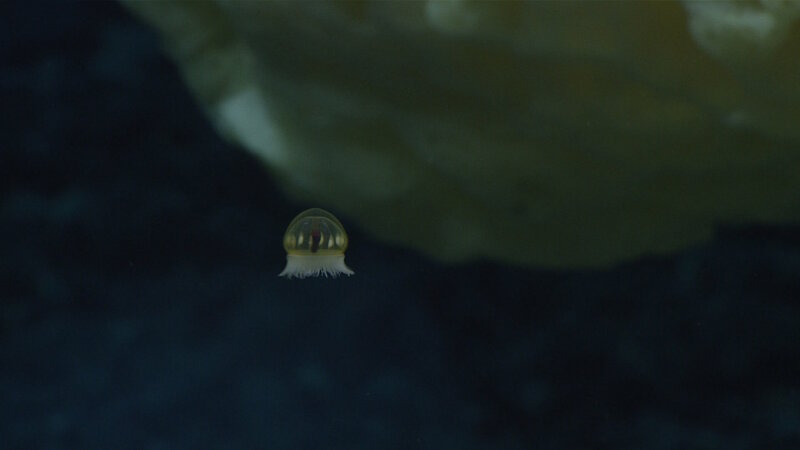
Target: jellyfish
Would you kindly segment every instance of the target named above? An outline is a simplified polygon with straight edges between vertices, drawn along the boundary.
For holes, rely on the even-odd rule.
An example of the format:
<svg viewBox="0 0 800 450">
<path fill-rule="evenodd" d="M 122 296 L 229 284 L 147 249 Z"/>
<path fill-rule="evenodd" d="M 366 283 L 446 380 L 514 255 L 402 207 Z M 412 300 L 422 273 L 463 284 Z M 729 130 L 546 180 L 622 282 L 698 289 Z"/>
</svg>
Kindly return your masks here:
<svg viewBox="0 0 800 450">
<path fill-rule="evenodd" d="M 340 221 L 331 213 L 319 208 L 311 208 L 300 213 L 291 221 L 284 235 L 283 244 L 287 254 L 287 262 L 285 268 L 279 275 L 289 278 L 301 278 L 323 276 L 337 277 L 341 274 L 351 275 L 355 273 L 344 262 L 344 253 L 348 244 L 348 237 Z"/>
</svg>

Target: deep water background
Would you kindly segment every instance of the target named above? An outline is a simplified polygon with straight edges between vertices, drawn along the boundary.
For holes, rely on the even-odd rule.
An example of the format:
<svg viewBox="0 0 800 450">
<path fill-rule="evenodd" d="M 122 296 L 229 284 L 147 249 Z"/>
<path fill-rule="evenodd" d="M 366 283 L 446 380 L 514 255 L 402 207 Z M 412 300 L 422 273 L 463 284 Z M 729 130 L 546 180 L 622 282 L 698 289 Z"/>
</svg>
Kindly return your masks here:
<svg viewBox="0 0 800 450">
<path fill-rule="evenodd" d="M 294 214 L 311 205 L 291 203 L 254 158 L 218 138 L 161 51 L 157 37 L 114 3 L 9 2 L 0 6 L 0 449 L 198 449 L 202 448 L 339 449 L 800 449 L 800 228 L 756 227 L 721 229 L 715 241 L 670 257 L 654 257 L 602 271 L 525 270 L 487 262 L 445 267 L 409 251 L 378 242 L 341 217 L 352 237 L 348 261 L 358 274 L 350 279 L 289 281 L 276 277 L 284 264 L 281 235 Z"/>
</svg>

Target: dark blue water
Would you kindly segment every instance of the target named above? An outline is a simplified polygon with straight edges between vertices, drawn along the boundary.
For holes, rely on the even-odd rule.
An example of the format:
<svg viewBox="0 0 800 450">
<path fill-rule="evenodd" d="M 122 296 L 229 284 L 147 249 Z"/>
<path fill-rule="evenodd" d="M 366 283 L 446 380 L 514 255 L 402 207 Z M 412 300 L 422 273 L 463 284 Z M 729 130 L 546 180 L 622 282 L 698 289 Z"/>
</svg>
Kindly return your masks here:
<svg viewBox="0 0 800 450">
<path fill-rule="evenodd" d="M 0 449 L 196 449 L 203 448 L 338 449 L 800 449 L 800 228 L 723 228 L 713 242 L 670 257 L 650 258 L 609 270 L 573 272 L 522 269 L 482 262 L 453 267 L 439 265 L 411 252 L 375 241 L 341 216 L 352 238 L 347 262 L 358 274 L 350 279 L 288 281 L 275 276 L 283 267 L 282 233 L 289 220 L 308 205 L 289 202 L 255 159 L 220 140 L 184 87 L 174 66 L 161 53 L 157 38 L 114 3 L 32 3 L 19 1 L 0 3 L 0 401 Z"/>
</svg>

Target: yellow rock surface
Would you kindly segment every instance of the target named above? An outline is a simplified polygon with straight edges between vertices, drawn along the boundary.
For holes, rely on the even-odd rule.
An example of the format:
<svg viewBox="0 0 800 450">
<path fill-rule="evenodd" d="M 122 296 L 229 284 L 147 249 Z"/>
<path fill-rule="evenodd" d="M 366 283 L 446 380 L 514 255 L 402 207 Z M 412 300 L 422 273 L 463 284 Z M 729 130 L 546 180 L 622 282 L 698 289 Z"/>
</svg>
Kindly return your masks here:
<svg viewBox="0 0 800 450">
<path fill-rule="evenodd" d="M 168 49 L 220 132 L 261 158 L 294 198 L 331 208 L 384 240 L 405 244 L 445 261 L 485 257 L 522 264 L 573 267 L 606 265 L 646 254 L 673 251 L 708 238 L 718 223 L 792 222 L 800 219 L 800 2 L 767 0 L 756 2 L 659 2 L 295 1 L 219 1 L 125 2 L 163 34 Z"/>
</svg>

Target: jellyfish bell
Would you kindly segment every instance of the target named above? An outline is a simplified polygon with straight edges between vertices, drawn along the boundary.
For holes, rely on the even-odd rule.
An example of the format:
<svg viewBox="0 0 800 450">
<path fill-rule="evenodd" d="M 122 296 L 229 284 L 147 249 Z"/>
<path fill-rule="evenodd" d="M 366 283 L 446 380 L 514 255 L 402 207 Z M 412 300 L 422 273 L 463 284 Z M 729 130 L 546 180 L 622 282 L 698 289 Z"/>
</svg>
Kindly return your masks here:
<svg viewBox="0 0 800 450">
<path fill-rule="evenodd" d="M 340 221 L 331 213 L 319 208 L 311 208 L 300 213 L 291 221 L 284 235 L 283 244 L 287 254 L 287 262 L 285 268 L 279 275 L 289 278 L 300 278 L 324 276 L 329 277 L 336 277 L 343 274 L 350 276 L 355 273 L 345 263 L 344 259 L 348 241 L 347 235 Z"/>
</svg>

